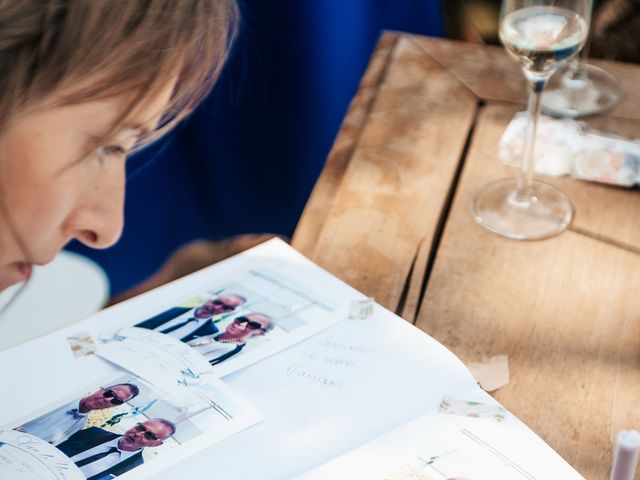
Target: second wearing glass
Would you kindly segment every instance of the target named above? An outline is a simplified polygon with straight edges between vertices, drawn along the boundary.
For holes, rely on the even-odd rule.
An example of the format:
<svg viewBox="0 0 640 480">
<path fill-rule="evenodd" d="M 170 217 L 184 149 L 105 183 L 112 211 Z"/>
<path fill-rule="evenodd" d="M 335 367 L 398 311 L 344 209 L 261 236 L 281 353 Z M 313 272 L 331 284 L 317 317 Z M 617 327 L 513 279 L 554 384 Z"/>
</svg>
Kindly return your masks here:
<svg viewBox="0 0 640 480">
<path fill-rule="evenodd" d="M 215 299 L 211 301 L 212 304 L 218 306 L 223 310 L 227 312 L 233 311 L 236 307 L 236 305 L 230 305 L 219 299 Z"/>
<path fill-rule="evenodd" d="M 239 316 L 234 319 L 234 323 L 241 324 L 246 324 L 247 328 L 251 329 L 252 330 L 261 330 L 266 332 L 266 330 L 262 324 L 258 322 L 254 321 L 251 320 L 244 316 Z"/>
<path fill-rule="evenodd" d="M 152 441 L 156 441 L 161 440 L 156 434 L 148 429 L 145 425 L 141 423 L 137 423 L 134 428 L 138 432 L 144 432 L 144 438 L 147 440 Z"/>
<path fill-rule="evenodd" d="M 111 404 L 114 405 L 121 405 L 127 400 L 124 400 L 118 397 L 116 393 L 112 390 L 110 389 L 106 389 L 108 390 L 104 390 L 102 394 L 104 398 L 110 399 Z"/>
<path fill-rule="evenodd" d="M 564 230 L 571 221 L 573 210 L 568 198 L 553 186 L 533 179 L 534 149 L 543 91 L 549 78 L 563 62 L 572 58 L 583 47 L 587 37 L 591 8 L 591 0 L 503 0 L 500 29 L 500 38 L 508 52 L 520 63 L 530 88 L 528 111 L 529 119 L 521 163 L 521 172 L 517 178 L 496 181 L 483 188 L 477 195 L 472 205 L 474 218 L 480 225 L 493 232 L 512 239 L 536 239 L 548 237 Z"/>
</svg>

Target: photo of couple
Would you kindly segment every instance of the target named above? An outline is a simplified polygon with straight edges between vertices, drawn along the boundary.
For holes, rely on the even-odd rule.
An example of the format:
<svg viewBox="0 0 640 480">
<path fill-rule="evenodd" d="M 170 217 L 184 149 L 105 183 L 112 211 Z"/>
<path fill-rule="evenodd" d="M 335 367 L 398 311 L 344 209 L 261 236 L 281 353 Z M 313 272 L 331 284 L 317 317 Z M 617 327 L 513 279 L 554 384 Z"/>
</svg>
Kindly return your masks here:
<svg viewBox="0 0 640 480">
<path fill-rule="evenodd" d="M 143 409 L 135 399 L 140 397 L 142 388 L 145 403 L 154 402 L 149 397 L 159 397 L 150 387 L 138 378 L 129 381 L 112 384 L 97 388 L 94 392 L 60 406 L 48 413 L 15 428 L 15 430 L 29 434 L 55 446 L 73 462 L 87 479 L 94 480 L 105 479 L 121 475 L 145 462 L 144 449 L 151 449 L 161 446 L 176 433 L 177 427 L 172 421 L 165 418 L 151 418 L 143 413 Z"/>
<path fill-rule="evenodd" d="M 203 303 L 194 308 L 186 307 L 175 307 L 136 325 L 140 328 L 151 329 L 178 339 L 194 348 L 206 358 L 211 365 L 215 365 L 239 353 L 246 345 L 250 338 L 265 335 L 274 328 L 275 323 L 271 316 L 264 313 L 249 311 L 242 315 L 235 316 L 227 326 L 224 331 L 220 331 L 219 323 L 225 318 L 232 315 L 247 303 L 247 298 L 237 293 L 231 292 L 220 294 L 208 299 Z"/>
<path fill-rule="evenodd" d="M 249 271 L 243 278 L 219 288 L 210 290 L 205 294 L 188 299 L 183 304 L 172 307 L 135 325 L 137 327 L 156 331 L 184 342 L 206 358 L 210 365 L 217 365 L 239 354 L 256 348 L 268 342 L 286 338 L 288 334 L 331 311 L 330 307 L 320 304 L 314 298 L 292 288 L 286 282 L 263 271 Z"/>
<path fill-rule="evenodd" d="M 45 414 L 16 426 L 13 430 L 31 435 L 54 446 L 74 464 L 86 479 L 97 480 L 112 478 L 121 475 L 154 459 L 166 449 L 172 449 L 203 435 L 216 436 L 221 439 L 257 420 L 255 412 L 211 386 L 201 389 L 191 389 L 180 392 L 160 389 L 137 376 L 125 375 L 55 408 Z"/>
</svg>

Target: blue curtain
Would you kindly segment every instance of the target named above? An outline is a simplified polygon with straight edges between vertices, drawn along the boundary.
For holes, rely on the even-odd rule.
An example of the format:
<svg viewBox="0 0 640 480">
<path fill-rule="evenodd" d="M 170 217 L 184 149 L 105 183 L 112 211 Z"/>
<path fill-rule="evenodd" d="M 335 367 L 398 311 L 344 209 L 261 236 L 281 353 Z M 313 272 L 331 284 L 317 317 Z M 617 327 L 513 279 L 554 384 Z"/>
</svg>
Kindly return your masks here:
<svg viewBox="0 0 640 480">
<path fill-rule="evenodd" d="M 214 239 L 249 232 L 268 232 L 291 235 L 334 139 L 381 31 L 391 29 L 439 36 L 442 32 L 441 2 L 433 0 L 245 0 L 240 2 L 242 14 L 241 30 L 230 59 L 215 89 L 196 111 L 168 137 L 130 159 L 127 189 L 125 230 L 119 244 L 107 250 L 93 251 L 75 243 L 68 247 L 94 259 L 103 266 L 110 278 L 113 295 L 135 285 L 154 272 L 177 247 L 194 239 Z"/>
</svg>

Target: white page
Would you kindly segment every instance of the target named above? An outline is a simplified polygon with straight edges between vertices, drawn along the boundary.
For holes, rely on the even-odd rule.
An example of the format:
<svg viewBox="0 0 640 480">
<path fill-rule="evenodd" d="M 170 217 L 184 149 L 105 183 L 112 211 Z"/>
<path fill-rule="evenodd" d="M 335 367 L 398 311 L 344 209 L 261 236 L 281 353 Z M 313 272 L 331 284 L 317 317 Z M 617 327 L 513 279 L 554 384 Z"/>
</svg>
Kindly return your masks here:
<svg viewBox="0 0 640 480">
<path fill-rule="evenodd" d="M 505 422 L 499 423 L 488 419 L 431 412 L 386 433 L 366 444 L 343 455 L 302 476 L 303 480 L 326 480 L 338 478 L 365 478 L 373 480 L 406 480 L 420 478 L 426 480 L 445 480 L 451 478 L 461 478 L 479 480 L 545 480 L 549 479 L 584 480 L 578 473 L 544 442 L 512 415 L 507 413 Z M 465 396 L 466 399 L 496 403 L 488 394 L 477 388 Z"/>
<path fill-rule="evenodd" d="M 8 480 L 18 478 L 22 480 L 84 480 L 85 476 L 63 453 L 51 445 L 37 438 L 18 431 L 0 431 L 0 478 Z"/>
<path fill-rule="evenodd" d="M 213 372 L 213 367 L 200 355 L 184 343 L 169 336 L 158 333 L 152 330 L 132 327 L 127 327 L 118 331 L 113 337 L 117 339 L 101 345 L 97 352 L 99 356 L 158 385 L 191 385 L 207 383 L 212 379 L 216 378 Z"/>
<path fill-rule="evenodd" d="M 157 478 L 170 479 L 181 475 L 196 478 L 207 476 L 213 466 L 227 478 L 258 479 L 292 478 L 438 406 L 444 392 L 463 392 L 474 386 L 475 382 L 466 368 L 449 350 L 419 330 L 380 306 L 376 306 L 373 317 L 363 320 L 345 320 L 307 340 L 258 364 L 223 379 L 248 398 L 264 415 L 264 421 L 160 474 Z"/>
</svg>

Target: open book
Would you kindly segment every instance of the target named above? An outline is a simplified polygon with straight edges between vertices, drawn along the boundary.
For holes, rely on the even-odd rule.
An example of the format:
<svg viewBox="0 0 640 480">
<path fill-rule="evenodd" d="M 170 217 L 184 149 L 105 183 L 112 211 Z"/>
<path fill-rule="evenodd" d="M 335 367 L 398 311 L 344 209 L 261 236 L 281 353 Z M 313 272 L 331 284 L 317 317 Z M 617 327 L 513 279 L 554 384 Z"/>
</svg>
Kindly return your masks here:
<svg viewBox="0 0 640 480">
<path fill-rule="evenodd" d="M 102 311 L 88 319 L 54 333 L 0 353 L 3 393 L 0 397 L 0 476 L 3 480 L 141 478 L 202 478 L 249 479 L 324 478 L 516 480 L 583 478 L 538 437 L 479 388 L 467 368 L 443 345 L 313 264 L 278 239 L 155 290 Z"/>
</svg>

